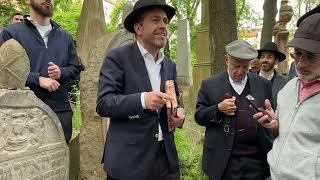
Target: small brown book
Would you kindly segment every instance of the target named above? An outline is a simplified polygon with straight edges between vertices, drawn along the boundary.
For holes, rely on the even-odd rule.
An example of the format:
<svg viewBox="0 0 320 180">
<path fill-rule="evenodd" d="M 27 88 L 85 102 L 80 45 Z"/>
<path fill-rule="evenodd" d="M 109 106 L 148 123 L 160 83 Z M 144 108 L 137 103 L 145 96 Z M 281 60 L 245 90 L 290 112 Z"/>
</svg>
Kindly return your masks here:
<svg viewBox="0 0 320 180">
<path fill-rule="evenodd" d="M 178 105 L 177 100 L 175 87 L 174 82 L 174 80 L 167 80 L 165 83 L 165 93 L 169 95 L 169 96 L 173 98 L 173 100 L 169 100 L 166 102 L 167 112 L 168 127 L 168 131 L 171 132 L 175 129 L 173 125 L 172 118 L 171 120 L 171 115 L 177 116 L 177 111 Z"/>
</svg>

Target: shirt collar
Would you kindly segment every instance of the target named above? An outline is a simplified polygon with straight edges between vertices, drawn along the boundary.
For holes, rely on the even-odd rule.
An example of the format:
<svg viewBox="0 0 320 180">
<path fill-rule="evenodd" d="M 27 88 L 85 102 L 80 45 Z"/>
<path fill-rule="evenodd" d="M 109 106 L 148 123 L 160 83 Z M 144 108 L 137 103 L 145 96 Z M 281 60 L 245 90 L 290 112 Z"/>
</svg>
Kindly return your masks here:
<svg viewBox="0 0 320 180">
<path fill-rule="evenodd" d="M 147 57 L 148 59 L 151 58 L 154 62 L 154 57 L 138 42 L 140 41 L 136 41 L 139 49 L 144 59 Z M 155 61 L 155 64 L 159 64 L 163 61 L 164 57 L 164 53 L 161 51 L 159 51 L 159 53 L 157 61 Z"/>
<path fill-rule="evenodd" d="M 274 70 L 273 70 L 271 75 L 268 77 L 263 76 L 262 71 L 259 71 L 259 75 L 262 77 L 263 77 L 269 80 L 272 80 L 274 76 L 275 72 Z"/>
<path fill-rule="evenodd" d="M 305 88 L 314 84 L 320 83 L 320 77 L 319 77 L 311 81 L 309 81 L 301 80 L 301 88 Z"/>
</svg>

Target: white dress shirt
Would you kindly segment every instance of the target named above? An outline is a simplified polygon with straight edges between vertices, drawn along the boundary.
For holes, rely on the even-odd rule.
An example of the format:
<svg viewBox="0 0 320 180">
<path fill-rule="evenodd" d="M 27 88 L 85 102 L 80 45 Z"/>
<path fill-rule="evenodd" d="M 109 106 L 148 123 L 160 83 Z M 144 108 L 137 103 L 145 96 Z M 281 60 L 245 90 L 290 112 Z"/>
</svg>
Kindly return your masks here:
<svg viewBox="0 0 320 180">
<path fill-rule="evenodd" d="M 260 76 L 265 78 L 269 80 L 273 80 L 272 79 L 274 75 L 274 71 L 273 70 L 271 75 L 267 75 L 261 72 L 263 71 L 260 71 L 259 73 Z"/>
<path fill-rule="evenodd" d="M 233 88 L 237 93 L 238 94 L 240 95 L 243 91 L 245 87 L 247 80 L 248 79 L 247 75 L 247 73 L 245 77 L 242 81 L 238 82 L 235 82 L 231 77 L 229 72 L 228 72 L 230 84 L 231 84 Z"/>
<path fill-rule="evenodd" d="M 164 57 L 164 56 L 163 52 L 159 51 L 158 59 L 155 61 L 154 57 L 145 49 L 143 48 L 141 44 L 137 41 L 137 44 L 140 51 L 143 57 L 147 70 L 150 81 L 152 88 L 153 91 L 157 91 L 160 92 L 161 80 L 161 72 L 160 74 L 161 68 L 161 62 L 163 61 Z M 159 130 L 158 135 L 158 141 L 164 140 L 163 139 L 163 135 L 161 127 L 159 122 L 158 127 Z M 144 91 L 141 95 L 141 103 L 143 108 L 146 109 L 145 101 L 144 97 L 145 93 Z"/>
</svg>

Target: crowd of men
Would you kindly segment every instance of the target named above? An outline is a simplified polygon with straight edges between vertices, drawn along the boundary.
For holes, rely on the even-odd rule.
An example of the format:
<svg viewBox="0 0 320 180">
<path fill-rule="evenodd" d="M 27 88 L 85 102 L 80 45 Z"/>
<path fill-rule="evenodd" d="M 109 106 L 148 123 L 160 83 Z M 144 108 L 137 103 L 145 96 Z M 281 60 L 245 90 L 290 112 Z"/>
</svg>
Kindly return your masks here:
<svg viewBox="0 0 320 180">
<path fill-rule="evenodd" d="M 224 59 L 227 69 L 202 81 L 198 96 L 194 119 L 201 126 L 206 127 L 202 161 L 202 168 L 209 179 L 234 180 L 293 180 L 320 179 L 320 122 L 317 114 L 320 102 L 320 10 L 319 6 L 299 19 L 294 37 L 286 46 L 294 48 L 291 56 L 294 60 L 289 79 L 276 71 L 277 64 L 287 59 L 286 55 L 279 51 L 277 44 L 268 41 L 261 49 L 255 49 L 245 40 L 236 40 L 226 45 Z M 101 117 L 110 117 L 110 122 L 103 159 L 107 180 L 124 180 L 128 179 L 147 180 L 180 180 L 178 156 L 174 140 L 174 132 L 170 128 L 182 128 L 185 119 L 184 108 L 179 106 L 169 113 L 168 108 L 179 95 L 176 79 L 176 65 L 160 50 L 166 45 L 168 33 L 167 26 L 176 13 L 175 9 L 160 0 L 140 0 L 135 3 L 132 11 L 125 19 L 124 26 L 128 31 L 135 34 L 136 39 L 134 43 L 113 49 L 105 57 L 100 72 L 96 111 Z M 30 89 L 56 113 L 62 125 L 67 143 L 71 140 L 72 128 L 72 111 L 68 98 L 69 82 L 78 78 L 80 73 L 84 68 L 76 54 L 76 45 L 70 34 L 65 31 L 51 19 L 54 7 L 54 0 L 27 0 L 25 5 L 29 6 L 30 15 L 25 16 L 21 13 L 12 14 L 11 24 L 3 28 L 0 37 L 0 46 L 11 38 L 17 40 L 25 49 L 29 57 L 30 71 L 26 84 Z M 171 96 L 166 92 L 167 82 L 172 81 L 176 94 Z"/>
</svg>

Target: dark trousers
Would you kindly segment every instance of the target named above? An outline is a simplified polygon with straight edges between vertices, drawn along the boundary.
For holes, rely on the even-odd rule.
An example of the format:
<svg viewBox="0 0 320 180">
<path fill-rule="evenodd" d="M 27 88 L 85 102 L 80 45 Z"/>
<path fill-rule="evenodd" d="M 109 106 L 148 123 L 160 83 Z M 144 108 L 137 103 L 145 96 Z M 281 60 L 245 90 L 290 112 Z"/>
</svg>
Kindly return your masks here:
<svg viewBox="0 0 320 180">
<path fill-rule="evenodd" d="M 270 176 L 269 168 L 267 163 L 260 160 L 256 158 L 248 157 L 236 157 L 232 156 L 230 159 L 223 176 L 221 180 L 264 180 Z"/>
<path fill-rule="evenodd" d="M 163 142 L 158 142 L 158 150 L 157 157 L 154 163 L 153 164 L 149 177 L 145 180 L 179 180 L 180 178 L 180 174 L 178 170 L 178 172 L 174 172 L 170 171 L 168 164 L 167 156 L 166 155 Z M 118 179 L 108 176 L 107 176 L 107 180 L 120 180 L 122 179 Z"/>
<path fill-rule="evenodd" d="M 63 129 L 65 138 L 67 144 L 69 144 L 69 142 L 72 136 L 72 122 L 73 112 L 71 111 L 64 111 L 62 112 L 56 112 L 57 115 L 59 119 Z"/>
</svg>

